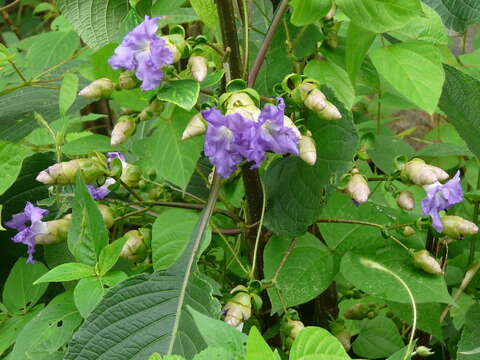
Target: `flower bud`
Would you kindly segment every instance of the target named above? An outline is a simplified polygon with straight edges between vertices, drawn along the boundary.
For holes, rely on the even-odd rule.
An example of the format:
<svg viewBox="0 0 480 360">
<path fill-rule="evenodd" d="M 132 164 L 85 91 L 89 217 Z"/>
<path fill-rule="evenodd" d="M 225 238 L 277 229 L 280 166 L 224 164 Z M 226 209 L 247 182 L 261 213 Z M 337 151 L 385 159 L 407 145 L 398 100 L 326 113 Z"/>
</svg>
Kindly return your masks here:
<svg viewBox="0 0 480 360">
<path fill-rule="evenodd" d="M 238 289 L 237 291 L 231 300 L 227 302 L 223 309 L 225 316 L 224 321 L 228 324 L 232 326 L 237 327 L 242 323 L 250 318 L 251 314 L 251 296 L 245 291 L 247 290 L 244 286 L 237 287 L 231 291 Z"/>
<path fill-rule="evenodd" d="M 163 104 L 160 100 L 156 99 L 154 100 L 153 100 L 151 104 L 143 110 L 141 112 L 139 115 L 139 120 L 144 121 L 145 121 L 151 118 L 156 115 L 160 114 L 163 109 Z"/>
<path fill-rule="evenodd" d="M 328 101 L 326 101 L 326 105 L 323 110 L 317 112 L 320 117 L 326 120 L 339 120 L 343 117 L 342 116 L 340 112 L 335 105 Z"/>
<path fill-rule="evenodd" d="M 101 78 L 94 81 L 80 91 L 77 95 L 89 98 L 109 98 L 115 87 L 115 85 L 110 79 L 106 78 Z"/>
<path fill-rule="evenodd" d="M 56 244 L 67 240 L 68 233 L 68 229 L 71 221 L 71 217 L 66 217 L 59 219 L 45 222 L 46 228 L 46 233 L 43 233 L 36 236 L 35 239 L 36 244 L 41 244 L 45 245 L 50 244 Z"/>
<path fill-rule="evenodd" d="M 107 206 L 103 204 L 97 204 L 98 207 L 102 216 L 104 222 L 107 228 L 109 229 L 113 226 L 114 220 L 114 218 L 111 209 Z"/>
<path fill-rule="evenodd" d="M 463 219 L 462 217 L 449 215 L 445 215 L 440 218 L 443 228 L 442 232 L 449 237 L 453 239 L 458 239 L 463 237 L 463 236 L 476 234 L 478 232 L 478 228 L 476 224 L 467 220 Z"/>
<path fill-rule="evenodd" d="M 207 127 L 206 123 L 201 114 L 202 113 L 197 113 L 199 114 L 194 115 L 187 125 L 182 135 L 182 140 L 185 140 L 193 137 L 202 135 L 206 132 L 207 128 Z"/>
<path fill-rule="evenodd" d="M 317 156 L 316 151 L 316 146 L 314 141 L 312 137 L 307 135 L 302 135 L 298 142 L 299 156 L 299 157 L 309 165 L 313 166 L 315 164 Z"/>
<path fill-rule="evenodd" d="M 123 235 L 128 238 L 121 251 L 120 257 L 125 258 L 133 262 L 138 262 L 142 261 L 146 258 L 148 249 L 144 243 L 142 234 L 137 230 L 131 230 Z"/>
<path fill-rule="evenodd" d="M 292 129 L 297 137 L 297 139 L 300 139 L 302 136 L 296 125 L 294 123 L 288 116 L 284 115 L 284 126 L 289 128 Z M 311 136 L 311 135 L 312 134 L 308 135 Z"/>
<path fill-rule="evenodd" d="M 415 205 L 415 201 L 413 195 L 410 191 L 401 191 L 396 200 L 399 207 L 407 211 L 411 211 L 414 207 Z"/>
<path fill-rule="evenodd" d="M 133 72 L 129 70 L 122 72 L 119 77 L 119 85 L 121 89 L 128 90 L 133 89 L 137 86 L 138 82 L 138 81 Z"/>
<path fill-rule="evenodd" d="M 283 326 L 283 330 L 286 334 L 285 345 L 289 348 L 292 346 L 295 340 L 299 335 L 300 333 L 305 327 L 302 321 L 298 320 L 288 319 Z"/>
<path fill-rule="evenodd" d="M 111 146 L 116 146 L 126 141 L 132 134 L 135 130 L 135 121 L 131 117 L 127 116 L 121 116 L 112 131 L 111 138 Z"/>
<path fill-rule="evenodd" d="M 356 203 L 360 204 L 366 202 L 368 199 L 370 192 L 366 179 L 359 173 L 358 169 L 352 169 L 352 175 L 347 185 L 346 189 L 346 193 L 350 195 L 350 196 Z"/>
<path fill-rule="evenodd" d="M 440 265 L 435 258 L 431 256 L 427 250 L 421 250 L 414 253 L 413 256 L 414 264 L 418 267 L 422 268 L 426 272 L 437 275 L 442 274 L 443 272 Z"/>
<path fill-rule="evenodd" d="M 334 16 L 336 12 L 336 5 L 337 4 L 333 3 L 331 8 L 326 15 L 325 14 L 324 20 L 329 20 L 333 19 Z"/>
<path fill-rule="evenodd" d="M 405 226 L 403 230 L 402 234 L 407 237 L 412 235 L 416 233 L 416 232 L 413 227 L 409 226 Z"/>
<path fill-rule="evenodd" d="M 177 47 L 170 39 L 168 36 L 163 36 L 161 37 L 165 42 L 165 46 L 172 52 L 173 56 L 173 63 L 175 63 L 179 61 L 181 57 L 181 53 Z"/>
<path fill-rule="evenodd" d="M 426 357 L 434 354 L 434 352 L 432 352 L 430 348 L 424 346 L 420 346 L 416 348 L 415 353 L 417 355 L 422 357 Z"/>
<path fill-rule="evenodd" d="M 361 303 L 357 303 L 352 306 L 345 311 L 343 315 L 346 319 L 353 320 L 361 320 L 367 318 L 370 311 L 370 310 L 367 304 Z"/>
<path fill-rule="evenodd" d="M 251 96 L 244 92 L 236 92 L 227 98 L 224 104 L 225 109 L 229 109 L 239 107 L 243 107 L 252 105 L 256 107 L 256 103 L 255 102 L 251 97 Z"/>
<path fill-rule="evenodd" d="M 94 182 L 99 177 L 106 173 L 106 169 L 98 160 L 92 159 L 77 159 L 73 160 L 55 164 L 44 170 L 39 173 L 36 180 L 45 184 L 73 184 L 75 181 L 75 177 L 78 170 L 80 170 L 86 183 L 89 184 Z"/>
<path fill-rule="evenodd" d="M 120 178 L 124 183 L 130 187 L 136 187 L 141 179 L 141 172 L 139 167 L 138 166 L 126 163 L 124 167 L 123 168 L 122 174 Z"/>
<path fill-rule="evenodd" d="M 244 118 L 249 119 L 253 121 L 257 121 L 261 112 L 259 108 L 254 105 L 247 105 L 243 106 L 239 106 L 228 108 L 225 114 L 226 115 L 237 113 L 244 117 Z"/>
<path fill-rule="evenodd" d="M 324 110 L 327 106 L 327 101 L 325 95 L 319 90 L 315 88 L 309 92 L 304 101 L 304 105 L 309 109 L 318 113 L 319 113 Z"/>
<path fill-rule="evenodd" d="M 202 56 L 191 56 L 188 62 L 188 64 L 191 69 L 192 75 L 194 79 L 198 82 L 202 82 L 205 78 L 207 76 L 208 68 L 208 63 L 206 58 Z"/>
<path fill-rule="evenodd" d="M 437 167 L 426 164 L 423 160 L 418 158 L 414 158 L 402 166 L 401 171 L 401 176 L 405 179 L 407 179 L 417 185 L 427 185 L 435 183 L 437 181 L 443 181 L 449 178 L 449 174 Z"/>
</svg>

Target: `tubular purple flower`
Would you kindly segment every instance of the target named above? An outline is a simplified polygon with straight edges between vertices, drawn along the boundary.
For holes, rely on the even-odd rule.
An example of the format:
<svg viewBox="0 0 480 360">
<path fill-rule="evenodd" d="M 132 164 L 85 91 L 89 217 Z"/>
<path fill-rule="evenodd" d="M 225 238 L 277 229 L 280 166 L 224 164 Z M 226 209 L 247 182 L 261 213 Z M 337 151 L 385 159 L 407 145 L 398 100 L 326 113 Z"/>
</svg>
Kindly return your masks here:
<svg viewBox="0 0 480 360">
<path fill-rule="evenodd" d="M 425 185 L 424 187 L 427 192 L 427 196 L 422 201 L 423 216 L 430 215 L 432 219 L 432 225 L 438 232 L 442 232 L 443 228 L 439 215 L 439 211 L 446 210 L 455 204 L 463 201 L 463 194 L 460 182 L 460 173 L 458 170 L 456 174 L 451 180 L 444 184 L 439 183 L 438 181 L 430 185 Z"/>
<path fill-rule="evenodd" d="M 5 222 L 5 225 L 19 232 L 11 239 L 13 242 L 26 244 L 28 256 L 27 263 L 34 263 L 33 256 L 36 244 L 35 237 L 41 234 L 46 234 L 48 231 L 47 225 L 40 220 L 49 212 L 46 210 L 35 206 L 29 202 L 27 202 L 23 212 L 13 215 L 12 220 Z"/>
<path fill-rule="evenodd" d="M 102 186 L 96 187 L 92 185 L 87 185 L 88 190 L 93 199 L 97 200 L 101 200 L 105 198 L 110 193 L 109 186 L 115 184 L 115 179 L 110 177 L 105 180 L 105 182 Z M 125 157 L 121 152 L 115 151 L 117 152 L 107 152 L 107 159 L 108 167 L 110 168 L 111 161 L 116 158 L 119 158 L 122 164 L 124 170 L 127 165 Z"/>
<path fill-rule="evenodd" d="M 115 49 L 115 53 L 108 61 L 113 70 L 121 68 L 134 71 L 138 79 L 142 81 L 141 90 L 151 90 L 157 87 L 163 79 L 164 75 L 160 68 L 173 63 L 173 53 L 167 46 L 165 41 L 156 35 L 158 28 L 158 17 L 151 18 L 145 15 L 145 20 L 126 35 L 121 44 Z"/>
</svg>

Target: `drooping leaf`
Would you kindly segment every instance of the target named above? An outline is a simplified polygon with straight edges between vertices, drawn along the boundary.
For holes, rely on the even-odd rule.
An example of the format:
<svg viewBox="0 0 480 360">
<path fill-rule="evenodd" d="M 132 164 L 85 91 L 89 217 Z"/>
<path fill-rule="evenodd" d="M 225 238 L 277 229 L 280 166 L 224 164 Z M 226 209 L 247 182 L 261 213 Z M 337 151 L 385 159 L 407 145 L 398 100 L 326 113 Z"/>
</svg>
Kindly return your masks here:
<svg viewBox="0 0 480 360">
<path fill-rule="evenodd" d="M 95 268 L 89 265 L 81 263 L 66 263 L 56 267 L 52 269 L 42 276 L 35 281 L 36 284 L 42 283 L 55 282 L 60 282 L 67 281 L 76 280 L 88 277 L 95 276 Z"/>
<path fill-rule="evenodd" d="M 164 85 L 158 90 L 157 94 L 157 98 L 163 101 L 166 101 L 177 105 L 187 111 L 190 111 L 196 103 L 199 95 L 200 86 L 198 82 L 191 80 L 176 80 L 168 83 Z"/>
<path fill-rule="evenodd" d="M 0 141 L 0 171 L 2 175 L 0 178 L 0 195 L 4 193 L 15 181 L 20 172 L 22 165 L 23 160 L 29 155 L 31 154 L 31 151 L 26 148 L 16 144 L 8 142 Z"/>
<path fill-rule="evenodd" d="M 440 97 L 445 76 L 442 66 L 439 51 L 434 45 L 424 42 L 411 42 L 409 43 L 399 43 L 388 46 L 378 48 L 370 53 L 370 57 L 377 70 L 399 93 L 422 109 L 430 113 L 434 113 Z"/>
<path fill-rule="evenodd" d="M 376 34 L 362 28 L 351 22 L 349 25 L 347 34 L 345 56 L 346 70 L 353 85 L 355 86 L 357 74 L 368 51 L 376 36 Z"/>
<path fill-rule="evenodd" d="M 335 264 L 333 255 L 317 238 L 310 234 L 307 234 L 295 240 L 295 245 L 291 250 L 281 270 L 277 275 L 276 284 L 286 306 L 289 307 L 304 303 L 316 297 L 328 287 L 333 280 L 335 273 Z M 264 251 L 264 278 L 271 279 L 277 271 L 277 269 L 288 250 L 290 246 L 289 240 L 276 237 L 272 237 L 267 244 Z M 269 288 L 268 293 L 272 306 L 271 312 L 274 313 L 282 309 L 282 303 L 279 296 L 274 288 Z"/>
<path fill-rule="evenodd" d="M 325 16 L 328 12 L 332 6 L 331 0 L 292 0 L 290 3 L 293 9 L 291 20 L 290 18 L 291 23 L 297 26 L 304 26 L 319 20 Z"/>
<path fill-rule="evenodd" d="M 57 4 L 64 17 L 69 21 L 85 43 L 91 47 L 100 47 L 114 40 L 122 20 L 128 12 L 128 0 L 58 0 Z"/>
<path fill-rule="evenodd" d="M 477 303 L 471 306 L 466 315 L 466 322 L 464 327 L 462 333 L 460 340 L 458 344 L 457 357 L 458 360 L 480 360 L 480 339 L 478 335 L 480 330 L 480 305 L 477 301 Z"/>
<path fill-rule="evenodd" d="M 61 84 L 59 96 L 59 111 L 62 116 L 66 114 L 69 109 L 75 101 L 77 95 L 78 85 L 79 80 L 77 76 L 70 73 L 65 74 Z"/>
<path fill-rule="evenodd" d="M 342 345 L 336 337 L 335 337 L 326 330 L 318 327 L 305 327 L 300 333 L 293 343 L 290 353 L 290 360 L 307 360 L 311 359 L 316 360 L 350 360 L 350 357 L 346 353 Z"/>
<path fill-rule="evenodd" d="M 480 2 L 473 0 L 421 0 L 424 2 L 435 10 L 441 16 L 445 26 L 456 31 L 461 32 L 465 30 L 466 26 L 474 23 L 480 20 Z"/>
</svg>

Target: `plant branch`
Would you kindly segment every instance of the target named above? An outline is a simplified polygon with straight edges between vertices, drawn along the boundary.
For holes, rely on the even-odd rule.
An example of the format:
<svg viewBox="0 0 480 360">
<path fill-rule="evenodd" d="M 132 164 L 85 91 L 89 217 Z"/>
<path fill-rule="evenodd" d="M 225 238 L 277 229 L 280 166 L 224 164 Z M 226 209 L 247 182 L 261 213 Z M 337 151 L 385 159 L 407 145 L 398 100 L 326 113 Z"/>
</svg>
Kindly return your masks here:
<svg viewBox="0 0 480 360">
<path fill-rule="evenodd" d="M 257 76 L 264 61 L 270 45 L 273 39 L 273 37 L 287 8 L 288 6 L 288 0 L 282 0 L 282 1 L 277 10 L 268 31 L 263 43 L 256 57 L 253 65 L 248 77 L 248 86 L 253 87 L 256 81 Z"/>
<path fill-rule="evenodd" d="M 232 254 L 233 257 L 243 271 L 244 271 L 248 276 L 249 272 L 245 267 L 241 261 L 238 257 L 238 255 L 232 247 L 230 243 L 228 241 L 223 235 L 222 231 L 212 222 L 210 223 L 213 229 L 217 232 L 224 242 Z"/>
<path fill-rule="evenodd" d="M 122 180 L 120 179 L 118 179 L 119 183 L 137 200 L 140 202 L 143 202 L 144 200 L 128 185 Z"/>
<path fill-rule="evenodd" d="M 257 260 L 259 241 L 260 243 L 260 237 L 262 230 L 263 223 L 265 212 L 266 204 L 266 200 L 265 189 L 263 185 L 263 183 L 261 183 L 263 196 L 262 197 L 262 207 L 260 220 L 258 226 L 257 233 L 255 241 L 253 256 L 252 262 L 252 266 L 250 274 L 250 279 L 254 279 L 255 277 L 255 269 Z"/>
<path fill-rule="evenodd" d="M 353 224 L 369 226 L 378 228 L 383 230 L 385 228 L 383 225 L 375 223 L 364 221 L 359 220 L 339 219 L 319 219 L 315 221 L 318 223 L 338 223 Z"/>
<path fill-rule="evenodd" d="M 286 262 L 297 242 L 297 238 L 293 238 L 290 243 L 288 248 L 280 262 L 271 280 L 271 281 L 274 285 L 280 273 L 286 263 Z"/>
</svg>

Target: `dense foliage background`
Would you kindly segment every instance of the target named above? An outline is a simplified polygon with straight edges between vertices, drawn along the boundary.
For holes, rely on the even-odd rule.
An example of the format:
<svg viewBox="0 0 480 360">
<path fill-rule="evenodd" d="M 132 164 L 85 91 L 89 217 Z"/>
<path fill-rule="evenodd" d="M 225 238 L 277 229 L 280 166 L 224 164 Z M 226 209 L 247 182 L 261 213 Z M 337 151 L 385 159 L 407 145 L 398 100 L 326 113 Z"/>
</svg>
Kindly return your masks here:
<svg viewBox="0 0 480 360">
<path fill-rule="evenodd" d="M 0 358 L 9 360 L 238 359 L 344 360 L 351 359 L 480 359 L 480 253 L 476 246 L 480 203 L 480 31 L 480 0 L 188 0 L 0 0 L 0 289 Z M 231 142 L 251 130 L 248 147 Z M 227 124 L 223 128 L 213 120 L 212 106 L 228 116 L 215 115 Z M 172 59 L 150 57 L 159 48 Z M 222 167 L 230 157 L 237 160 L 227 171 Z M 261 147 L 256 168 L 250 161 Z"/>
</svg>

